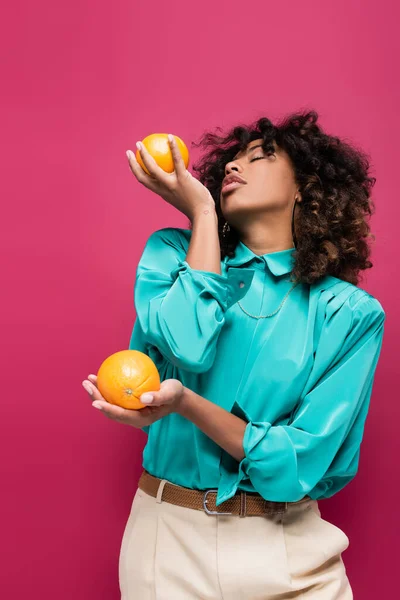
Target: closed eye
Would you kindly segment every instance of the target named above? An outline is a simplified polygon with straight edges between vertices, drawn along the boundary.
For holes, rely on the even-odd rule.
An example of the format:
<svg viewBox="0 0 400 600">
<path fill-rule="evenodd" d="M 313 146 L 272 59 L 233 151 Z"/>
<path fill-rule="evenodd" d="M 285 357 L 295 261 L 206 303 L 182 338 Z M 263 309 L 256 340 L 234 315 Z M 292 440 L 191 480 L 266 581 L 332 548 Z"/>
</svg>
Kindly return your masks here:
<svg viewBox="0 0 400 600">
<path fill-rule="evenodd" d="M 256 157 L 249 161 L 251 162 L 265 158 L 265 156 L 258 156 L 260 157 Z M 266 152 L 267 156 L 271 155 L 275 155 L 275 152 L 268 151 L 270 152 Z"/>
</svg>

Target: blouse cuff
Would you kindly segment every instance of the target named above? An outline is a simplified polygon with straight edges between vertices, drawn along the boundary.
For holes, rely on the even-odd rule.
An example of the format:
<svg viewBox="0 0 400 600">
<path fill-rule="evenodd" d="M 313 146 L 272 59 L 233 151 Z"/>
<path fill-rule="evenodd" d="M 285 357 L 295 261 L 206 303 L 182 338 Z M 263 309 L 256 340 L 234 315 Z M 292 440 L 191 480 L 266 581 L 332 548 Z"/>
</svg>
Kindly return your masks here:
<svg viewBox="0 0 400 600">
<path fill-rule="evenodd" d="M 226 452 L 222 451 L 221 462 L 220 478 L 216 500 L 216 506 L 217 506 L 234 496 L 240 483 L 244 479 L 248 478 L 247 470 L 250 462 L 248 456 L 251 449 L 258 441 L 251 441 L 253 426 L 250 417 L 244 409 L 235 401 L 233 406 L 231 412 L 243 420 L 247 421 L 243 439 L 243 448 L 245 457 L 239 462 Z"/>
<path fill-rule="evenodd" d="M 173 281 L 179 276 L 189 277 L 200 293 L 207 292 L 218 301 L 223 310 L 225 311 L 245 296 L 250 286 L 255 273 L 253 269 L 247 268 L 243 268 L 237 269 L 233 268 L 229 269 L 227 275 L 220 274 L 210 271 L 201 270 L 192 268 L 185 260 L 181 260 L 178 266 L 171 271 L 170 275 Z"/>
</svg>

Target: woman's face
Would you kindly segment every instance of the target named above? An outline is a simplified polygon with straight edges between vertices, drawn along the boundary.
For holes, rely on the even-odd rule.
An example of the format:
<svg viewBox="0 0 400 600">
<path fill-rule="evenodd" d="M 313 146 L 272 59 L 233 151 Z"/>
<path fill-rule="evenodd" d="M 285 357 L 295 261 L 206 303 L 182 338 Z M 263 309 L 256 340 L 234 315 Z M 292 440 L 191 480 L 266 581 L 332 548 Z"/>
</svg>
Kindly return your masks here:
<svg viewBox="0 0 400 600">
<path fill-rule="evenodd" d="M 263 141 L 261 138 L 250 142 L 245 150 L 235 156 L 225 167 L 225 176 L 235 174 L 240 175 L 246 182 L 227 192 L 221 190 L 220 201 L 221 210 L 226 220 L 234 226 L 240 227 L 246 217 L 252 218 L 274 213 L 279 214 L 286 211 L 291 211 L 298 188 L 295 179 L 294 169 L 288 154 L 273 141 L 274 152 L 264 152 L 261 146 Z"/>
</svg>

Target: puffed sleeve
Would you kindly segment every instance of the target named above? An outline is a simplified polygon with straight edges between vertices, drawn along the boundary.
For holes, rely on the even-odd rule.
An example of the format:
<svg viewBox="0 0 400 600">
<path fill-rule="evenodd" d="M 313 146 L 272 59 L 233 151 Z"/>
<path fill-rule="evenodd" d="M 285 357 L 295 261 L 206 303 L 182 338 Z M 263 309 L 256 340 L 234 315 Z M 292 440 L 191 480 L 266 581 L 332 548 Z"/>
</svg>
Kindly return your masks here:
<svg viewBox="0 0 400 600">
<path fill-rule="evenodd" d="M 383 339 L 385 312 L 377 299 L 366 293 L 354 303 L 352 295 L 324 320 L 317 347 L 312 375 L 287 425 L 275 426 L 268 422 L 252 422 L 246 411 L 237 402 L 231 411 L 247 421 L 243 442 L 244 458 L 239 462 L 232 457 L 224 463 L 230 467 L 223 467 L 216 502 L 217 506 L 234 495 L 241 480 L 247 477 L 260 495 L 269 501 L 295 502 L 307 495 L 314 499 L 323 495 L 326 490 L 323 485 L 314 490 L 321 480 L 326 478 L 337 492 L 355 476 L 358 466 L 359 452 L 377 364 Z"/>
<path fill-rule="evenodd" d="M 254 270 L 230 268 L 226 275 L 204 270 L 192 269 L 185 259 L 187 252 L 183 238 L 176 228 L 165 228 L 153 232 L 147 241 L 137 269 L 134 295 L 136 314 L 147 342 L 157 347 L 163 356 L 174 365 L 181 369 L 199 373 L 207 371 L 214 362 L 218 338 L 224 323 L 226 311 L 246 294 L 254 275 Z"/>
</svg>

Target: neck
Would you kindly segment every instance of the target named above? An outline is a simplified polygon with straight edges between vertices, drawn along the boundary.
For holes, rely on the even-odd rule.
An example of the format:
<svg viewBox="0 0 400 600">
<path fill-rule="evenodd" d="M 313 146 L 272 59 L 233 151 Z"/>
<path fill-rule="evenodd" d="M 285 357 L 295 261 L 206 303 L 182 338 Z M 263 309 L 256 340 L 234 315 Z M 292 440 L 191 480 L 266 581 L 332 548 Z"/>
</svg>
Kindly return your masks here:
<svg viewBox="0 0 400 600">
<path fill-rule="evenodd" d="M 287 223 L 280 222 L 267 224 L 258 222 L 248 229 L 243 231 L 239 231 L 239 237 L 241 241 L 257 255 L 261 255 L 284 250 L 294 248 L 294 244 L 291 229 L 288 232 Z"/>
</svg>

